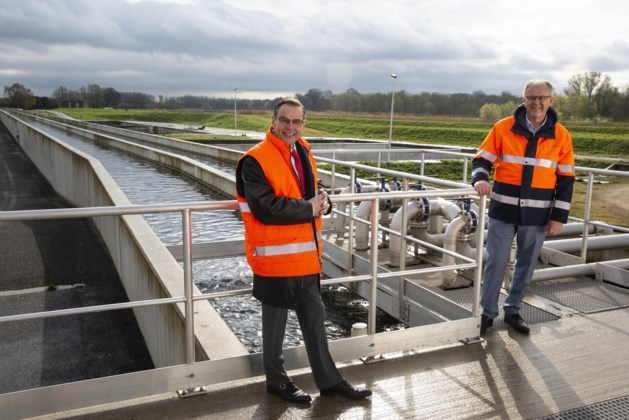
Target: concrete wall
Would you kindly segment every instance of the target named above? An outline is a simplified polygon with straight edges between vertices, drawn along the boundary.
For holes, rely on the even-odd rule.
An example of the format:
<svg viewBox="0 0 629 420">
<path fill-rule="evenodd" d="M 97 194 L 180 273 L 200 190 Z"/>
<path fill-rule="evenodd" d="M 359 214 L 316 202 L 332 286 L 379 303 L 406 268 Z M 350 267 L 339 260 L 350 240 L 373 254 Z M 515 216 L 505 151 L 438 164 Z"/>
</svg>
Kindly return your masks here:
<svg viewBox="0 0 629 420">
<path fill-rule="evenodd" d="M 95 217 L 94 222 L 109 250 L 130 301 L 177 296 L 183 296 L 183 271 L 177 262 L 140 215 L 117 217 Z M 98 161 L 64 143 L 49 137 L 35 128 L 1 111 L 0 118 L 24 151 L 61 196 L 79 207 L 126 206 L 131 204 L 107 172 Z M 135 309 L 136 316 L 155 366 L 160 367 L 185 363 L 185 345 L 183 304 L 175 305 L 158 305 Z M 245 348 L 207 301 L 197 301 L 194 306 L 195 316 L 196 353 L 198 360 L 213 359 L 249 354 Z M 194 294 L 201 294 L 195 286 Z"/>
</svg>

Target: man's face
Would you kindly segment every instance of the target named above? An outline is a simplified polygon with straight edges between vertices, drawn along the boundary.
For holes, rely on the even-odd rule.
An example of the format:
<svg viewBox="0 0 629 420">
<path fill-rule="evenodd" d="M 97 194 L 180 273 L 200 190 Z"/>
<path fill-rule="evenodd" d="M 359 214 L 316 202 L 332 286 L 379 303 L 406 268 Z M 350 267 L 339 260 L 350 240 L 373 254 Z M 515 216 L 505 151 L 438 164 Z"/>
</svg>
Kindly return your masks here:
<svg viewBox="0 0 629 420">
<path fill-rule="evenodd" d="M 275 136 L 290 145 L 294 144 L 301 135 L 305 127 L 305 122 L 301 108 L 299 106 L 295 106 L 288 104 L 283 104 L 278 110 L 277 115 L 273 115 L 272 122 L 273 132 Z"/>
<path fill-rule="evenodd" d="M 532 122 L 539 122 L 543 121 L 550 106 L 553 104 L 554 100 L 548 87 L 543 85 L 539 85 L 537 86 L 531 86 L 527 89 L 523 98 L 523 102 L 525 106 L 529 120 Z"/>
</svg>

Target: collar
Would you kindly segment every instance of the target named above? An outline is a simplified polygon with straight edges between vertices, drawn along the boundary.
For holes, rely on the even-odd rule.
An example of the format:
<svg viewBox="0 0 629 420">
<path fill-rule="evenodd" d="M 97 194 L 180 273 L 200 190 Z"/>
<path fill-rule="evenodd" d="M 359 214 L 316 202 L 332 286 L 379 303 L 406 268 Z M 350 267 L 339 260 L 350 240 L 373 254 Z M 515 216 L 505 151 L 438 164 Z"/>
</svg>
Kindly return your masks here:
<svg viewBox="0 0 629 420">
<path fill-rule="evenodd" d="M 527 128 L 530 132 L 534 134 L 538 131 L 546 124 L 548 118 L 547 114 L 545 117 L 542 123 L 536 128 L 535 128 L 528 118 L 528 115 L 526 115 L 526 124 Z"/>
</svg>

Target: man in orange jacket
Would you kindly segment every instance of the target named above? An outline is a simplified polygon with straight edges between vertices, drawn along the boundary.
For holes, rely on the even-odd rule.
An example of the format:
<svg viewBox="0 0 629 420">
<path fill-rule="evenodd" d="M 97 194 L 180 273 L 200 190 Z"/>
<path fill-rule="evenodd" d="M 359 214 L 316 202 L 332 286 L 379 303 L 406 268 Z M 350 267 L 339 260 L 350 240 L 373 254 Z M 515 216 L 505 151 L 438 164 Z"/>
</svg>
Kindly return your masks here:
<svg viewBox="0 0 629 420">
<path fill-rule="evenodd" d="M 535 267 L 546 236 L 558 235 L 568 218 L 574 183 L 574 157 L 570 133 L 558 121 L 558 116 L 553 107 L 553 87 L 548 81 L 532 80 L 525 85 L 521 105 L 515 110 L 514 115 L 497 122 L 481 145 L 473 162 L 472 184 L 480 195 L 491 194 L 487 240 L 488 260 L 484 271 L 481 304 L 483 311 L 481 318 L 481 335 L 491 326 L 499 312 L 498 303 L 506 266 L 509 260 L 512 240 L 516 237 L 517 249 L 515 270 L 510 289 L 503 306 L 505 323 L 521 334 L 529 334 L 529 327 L 520 315 L 524 295 L 532 279 Z M 491 167 L 495 167 L 493 191 L 489 181 Z"/>
<path fill-rule="evenodd" d="M 263 361 L 266 377 L 267 391 L 291 402 L 310 403 L 311 397 L 292 382 L 284 368 L 283 346 L 288 310 L 293 308 L 297 315 L 315 382 L 322 396 L 340 395 L 354 400 L 370 396 L 372 391 L 353 387 L 341 376 L 329 352 L 325 324 L 325 309 L 320 293 L 321 253 L 321 217 L 331 211 L 329 198 L 326 193 L 317 191 L 318 180 L 315 162 L 308 143 L 301 136 L 305 126 L 305 109 L 297 99 L 290 97 L 279 101 L 275 107 L 271 125 L 264 140 L 251 148 L 239 161 L 236 169 L 237 198 L 245 228 L 245 248 L 248 261 L 254 274 L 253 295 L 262 302 Z"/>
</svg>

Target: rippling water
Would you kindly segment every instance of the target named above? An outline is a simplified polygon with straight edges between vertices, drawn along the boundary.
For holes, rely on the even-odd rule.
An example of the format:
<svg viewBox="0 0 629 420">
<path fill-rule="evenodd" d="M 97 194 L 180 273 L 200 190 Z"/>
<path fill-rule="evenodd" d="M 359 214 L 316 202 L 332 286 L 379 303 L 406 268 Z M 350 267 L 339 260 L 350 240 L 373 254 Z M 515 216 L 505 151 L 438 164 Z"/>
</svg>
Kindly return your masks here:
<svg viewBox="0 0 629 420">
<path fill-rule="evenodd" d="M 131 202 L 136 205 L 144 204 L 212 201 L 225 200 L 214 191 L 188 178 L 183 178 L 170 170 L 132 157 L 116 150 L 97 145 L 91 142 L 67 136 L 64 131 L 51 128 L 41 124 L 32 124 L 61 140 L 99 160 Z M 251 288 L 252 273 L 244 257 L 226 259 L 194 260 L 192 269 L 194 282 L 203 293 Z M 211 300 L 213 306 L 250 352 L 261 352 L 261 306 L 255 298 L 248 294 L 241 296 Z M 321 288 L 328 314 L 326 325 L 330 339 L 349 337 L 353 322 L 367 322 L 368 303 L 342 287 Z M 192 243 L 211 242 L 240 238 L 244 233 L 238 210 L 214 210 L 192 213 Z M 182 243 L 182 222 L 180 213 L 144 214 L 145 220 L 165 245 L 178 245 Z M 287 348 L 304 344 L 294 311 L 289 311 L 285 342 Z M 379 310 L 377 325 L 385 325 L 379 330 L 404 328 L 403 324 Z M 225 172 L 225 167 L 204 157 L 202 162 Z M 190 157 L 201 159 L 192 154 L 186 154 Z"/>
</svg>

